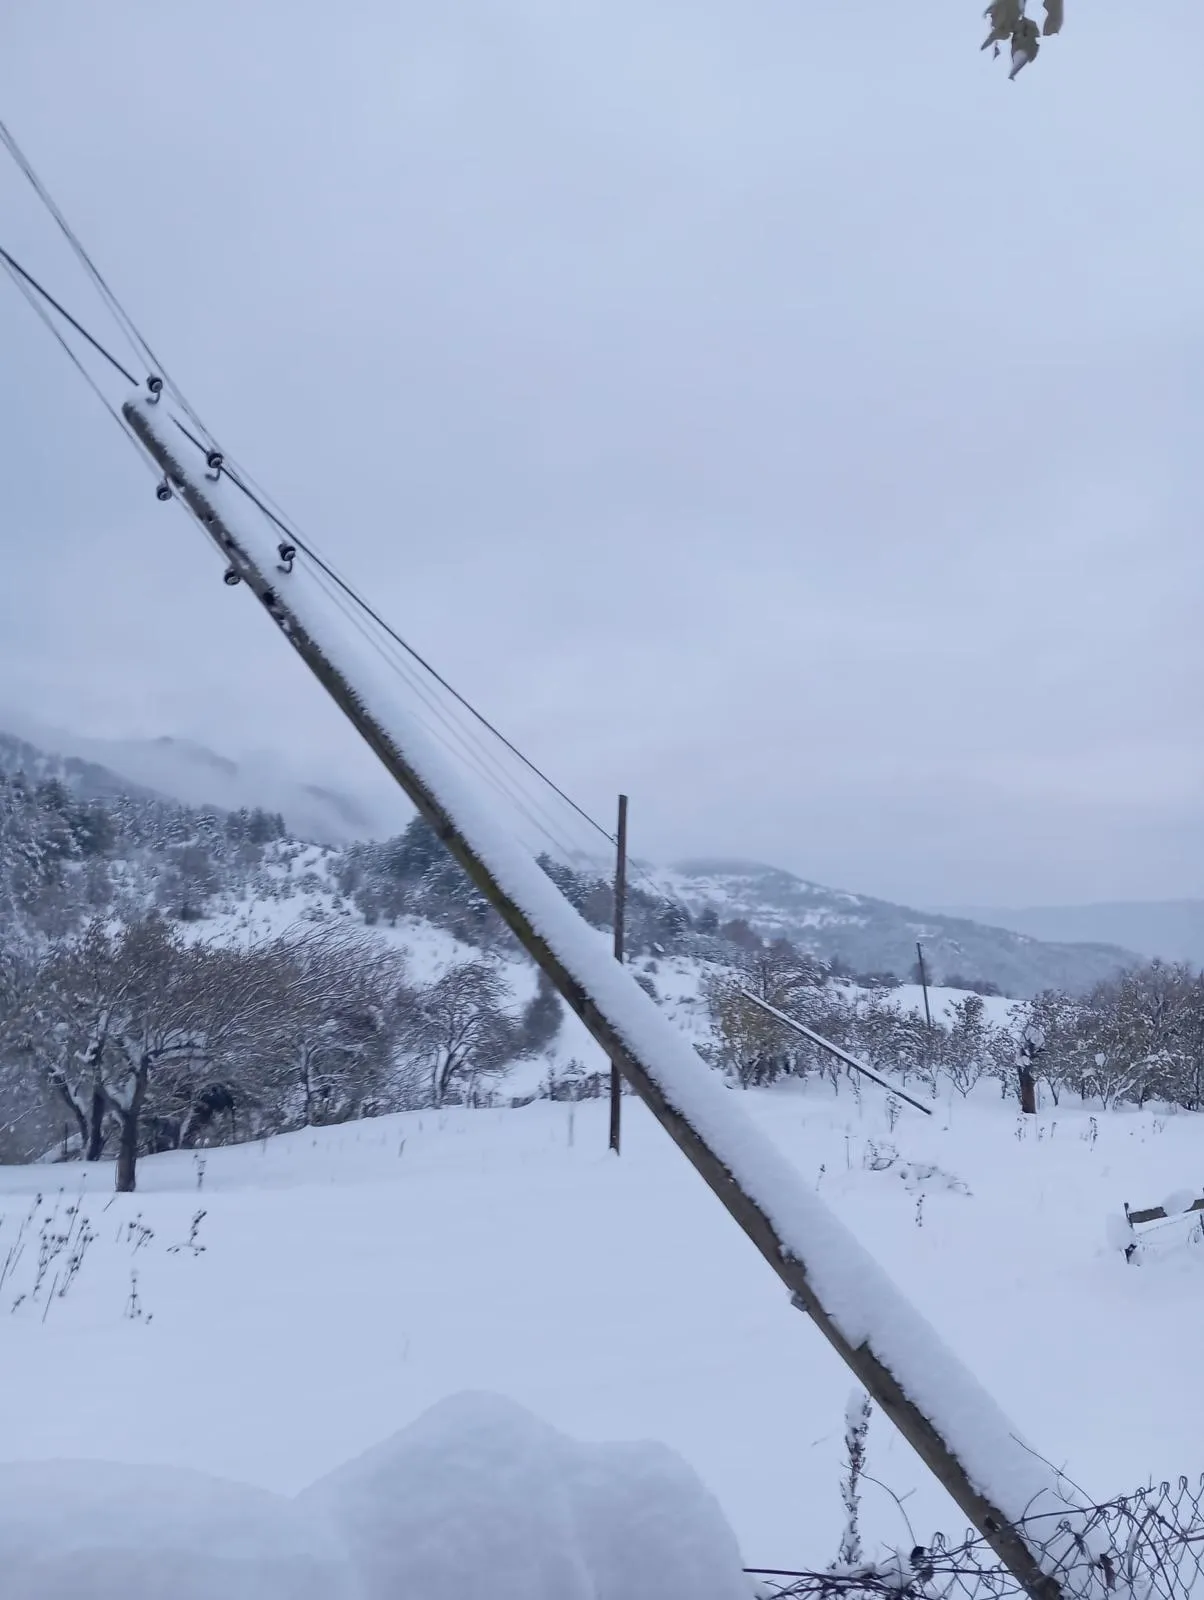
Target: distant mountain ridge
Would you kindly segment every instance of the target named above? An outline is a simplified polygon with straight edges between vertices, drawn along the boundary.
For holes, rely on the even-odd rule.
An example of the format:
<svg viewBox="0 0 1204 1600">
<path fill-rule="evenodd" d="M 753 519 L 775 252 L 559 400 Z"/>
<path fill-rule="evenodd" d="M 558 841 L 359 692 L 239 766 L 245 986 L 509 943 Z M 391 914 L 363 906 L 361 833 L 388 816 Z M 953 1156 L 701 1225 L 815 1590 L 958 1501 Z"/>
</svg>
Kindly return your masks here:
<svg viewBox="0 0 1204 1600">
<path fill-rule="evenodd" d="M 968 908 L 952 914 L 992 923 L 1043 940 L 1101 940 L 1121 944 L 1147 958 L 1186 963 L 1204 970 L 1204 900 L 1185 899 L 1169 901 L 1108 902 L 1073 906 L 1030 907 L 1018 909 Z"/>
<path fill-rule="evenodd" d="M 742 920 L 764 938 L 782 937 L 824 959 L 842 961 L 855 973 L 911 973 L 917 940 L 923 941 L 928 973 L 934 984 L 958 979 L 995 984 L 1004 995 L 1027 996 L 1049 986 L 1078 992 L 1139 959 L 1130 951 L 1108 943 L 1052 942 L 966 918 L 925 912 L 810 882 L 782 869 L 747 860 L 697 859 L 649 873 L 659 892 L 687 909 L 694 923 L 709 910 L 722 924 Z M 364 806 L 337 791 L 284 778 L 279 771 L 260 773 L 189 741 L 169 739 L 131 742 L 74 740 L 75 754 L 51 754 L 24 737 L 0 732 L 0 774 L 25 773 L 36 780 L 56 778 L 84 799 L 160 800 L 227 813 L 255 807 L 284 817 L 287 832 L 295 839 L 339 848 L 386 832 Z M 103 751 L 110 755 L 110 765 L 78 752 Z M 400 833 L 407 819 L 404 813 L 393 819 L 393 834 Z"/>
<path fill-rule="evenodd" d="M 990 980 L 1008 995 L 1030 995 L 1047 986 L 1080 991 L 1140 959 L 1133 951 L 1107 943 L 1050 942 L 1019 932 L 965 918 L 923 911 L 809 882 L 781 869 L 745 860 L 693 859 L 656 874 L 658 884 L 681 901 L 696 915 L 712 905 L 722 918 L 743 918 L 763 937 L 781 936 L 828 959 L 839 958 L 857 972 L 886 971 L 908 974 L 916 960 L 915 942 L 922 941 L 929 976 L 944 982 L 956 977 Z"/>
</svg>

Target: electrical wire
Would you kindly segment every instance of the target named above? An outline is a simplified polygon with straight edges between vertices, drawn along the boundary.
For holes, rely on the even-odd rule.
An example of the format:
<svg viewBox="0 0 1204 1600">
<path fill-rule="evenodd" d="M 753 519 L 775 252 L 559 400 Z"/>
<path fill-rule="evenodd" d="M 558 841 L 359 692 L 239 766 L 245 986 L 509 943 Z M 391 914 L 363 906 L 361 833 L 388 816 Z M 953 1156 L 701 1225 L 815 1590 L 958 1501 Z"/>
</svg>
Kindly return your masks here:
<svg viewBox="0 0 1204 1600">
<path fill-rule="evenodd" d="M 134 388 L 138 381 L 110 351 L 32 275 L 7 251 L 0 247 L 0 263 L 39 317 L 143 459 L 144 455 L 120 414 L 51 319 L 46 308 L 50 307 Z M 227 471 L 233 482 L 294 541 L 331 585 L 335 585 L 397 645 L 407 653 L 550 788 L 557 787 L 539 771 L 416 652 L 378 616 L 310 545 L 301 541 L 292 526 L 266 504 L 267 497 L 255 494 L 238 475 Z M 505 794 L 557 849 L 570 856 L 577 854 L 556 830 L 553 818 L 529 794 L 525 797 L 543 813 L 543 823 L 533 816 L 531 810 L 509 784 L 498 763 L 484 746 L 479 746 L 480 756 L 494 764 L 498 773 L 492 779 L 477 760 L 475 772 Z M 425 698 L 436 715 L 442 715 L 420 679 L 404 671 L 400 673 L 416 693 Z M 207 448 L 177 421 L 186 436 L 199 450 Z M 469 738 L 459 729 L 454 736 L 469 750 Z M 384 658 L 398 671 L 401 663 Z M 581 812 L 595 829 L 600 826 Z M 578 811 L 569 797 L 562 795 Z M 449 730 L 454 726 L 444 719 Z"/>
<path fill-rule="evenodd" d="M 203 434 L 209 434 L 204 425 L 134 322 L 74 231 L 13 134 L 0 118 L 0 141 L 57 225 L 136 355 L 145 360 L 153 373 L 157 373 L 176 401 Z"/>
<path fill-rule="evenodd" d="M 348 582 L 344 580 L 284 516 L 271 508 L 264 497 L 255 491 L 236 465 L 224 460 L 223 470 L 237 488 L 318 568 L 398 646 L 415 661 L 492 735 L 577 814 L 612 845 L 616 838 L 575 801 L 514 744 L 367 603 Z M 173 419 L 180 430 L 198 450 L 206 454 L 206 446 L 191 434 L 178 419 Z"/>
<path fill-rule="evenodd" d="M 586 854 L 562 828 L 567 818 L 558 819 L 538 795 L 523 780 L 522 771 L 509 769 L 497 749 L 484 742 L 456 720 L 450 709 L 441 703 L 429 684 L 411 668 L 395 649 L 390 649 L 387 637 L 372 632 L 370 622 L 357 611 L 350 611 L 344 599 L 341 609 L 355 621 L 359 629 L 393 671 L 430 710 L 447 733 L 445 744 L 521 814 L 566 862 L 577 862 Z M 316 570 L 315 580 L 333 600 L 340 600 L 342 595 Z"/>
<path fill-rule="evenodd" d="M 34 292 L 55 311 L 101 355 L 133 387 L 138 387 L 138 380 L 131 375 L 126 367 L 68 311 L 62 305 L 56 298 L 7 251 L 0 246 L 0 261 L 9 269 L 10 275 L 14 275 L 21 280 L 19 287 L 26 287 Z M 56 329 L 56 337 L 64 342 Z"/>
<path fill-rule="evenodd" d="M 553 848 L 570 859 L 579 853 L 567 842 L 548 811 L 505 772 L 498 758 L 485 745 L 477 744 L 444 713 L 426 685 L 370 633 L 346 602 L 349 597 L 363 614 L 379 621 L 366 605 L 320 556 L 311 555 L 308 546 L 304 552 L 314 563 L 320 584 L 345 614 L 445 727 L 442 735 L 423 718 L 423 726 L 495 792 L 510 802 Z M 28 271 L 7 251 L 0 247 L 0 263 L 38 316 L 145 462 L 145 454 L 129 431 L 123 418 L 46 311 L 49 306 L 133 387 L 138 383 L 118 359 Z M 394 631 L 381 624 L 382 636 L 408 649 Z M 467 709 L 480 718 L 463 696 L 455 696 Z M 281 517 L 273 519 L 294 538 Z M 425 667 L 416 651 L 408 653 Z M 426 666 L 433 679 L 440 677 Z M 186 435 L 199 446 L 193 434 Z"/>
<path fill-rule="evenodd" d="M 346 601 L 437 683 L 447 694 L 580 819 L 612 846 L 616 838 L 533 762 L 371 607 L 271 500 L 237 464 L 222 463 L 230 480 L 306 557 L 340 595 L 346 616 Z M 136 356 L 143 357 L 202 437 L 198 438 L 177 419 L 173 419 L 192 444 L 207 455 L 214 446 L 214 434 L 207 428 L 128 313 L 73 229 L 6 124 L 0 119 L 0 140 L 52 217 Z M 474 748 L 470 734 L 454 725 L 419 681 L 375 639 L 371 641 L 389 665 L 423 698 L 447 732 L 461 745 L 460 758 L 469 760 L 477 774 L 508 799 L 559 850 L 574 858 L 578 853 L 564 841 L 544 807 L 504 772 L 500 762 L 479 741 Z M 51 319 L 46 307 L 53 309 L 133 387 L 139 386 L 127 368 L 6 251 L 0 248 L 0 262 L 141 457 L 145 455 L 120 414 Z M 353 618 L 365 637 L 370 637 L 360 619 Z M 638 868 L 633 868 L 637 879 L 645 876 Z M 542 821 L 533 813 L 532 806 L 542 814 Z M 491 776 L 484 762 L 495 768 Z"/>
<path fill-rule="evenodd" d="M 58 327 L 52 320 L 46 307 L 34 292 L 35 288 L 60 311 L 62 310 L 18 265 L 5 251 L 0 250 L 0 263 L 15 286 L 56 341 L 143 462 L 154 474 L 154 469 L 120 413 Z M 78 330 L 115 365 L 119 365 L 102 346 L 82 329 Z M 65 312 L 61 312 L 75 326 L 75 321 Z"/>
<path fill-rule="evenodd" d="M 470 752 L 478 766 L 490 769 L 515 804 L 548 840 L 569 857 L 578 853 L 559 831 L 560 822 L 535 794 L 525 786 L 520 772 L 509 770 L 498 751 L 474 736 L 472 732 L 457 722 L 453 713 L 442 705 L 434 691 L 407 663 L 397 650 L 384 645 L 381 649 L 383 658 L 426 704 L 465 749 Z M 315 574 L 318 582 L 324 581 L 320 574 Z M 338 592 L 329 588 L 331 594 Z"/>
<path fill-rule="evenodd" d="M 479 745 L 475 745 L 465 731 L 450 721 L 417 680 L 403 674 L 408 684 L 425 700 L 440 729 L 418 713 L 420 724 L 456 758 L 511 805 L 551 843 L 560 851 L 571 856 L 574 852 L 550 826 L 546 812 L 543 821 L 533 813 L 527 802 L 531 797 L 516 791 L 506 773 L 494 763 L 495 770 L 491 772 L 487 764 L 490 753 Z M 315 577 L 319 585 L 344 616 L 389 666 L 398 669 L 380 638 L 373 635 L 367 619 L 350 605 L 344 596 L 320 576 Z"/>
<path fill-rule="evenodd" d="M 507 772 L 496 755 L 480 742 L 473 742 L 466 731 L 449 718 L 428 687 L 385 642 L 393 636 L 372 633 L 367 616 L 350 607 L 338 588 L 333 586 L 318 569 L 314 574 L 316 582 L 380 657 L 429 707 L 446 732 L 440 733 L 425 718 L 420 721 L 439 742 L 513 807 L 548 841 L 568 864 L 591 859 L 588 852 L 575 847 L 546 808 L 528 789 L 524 789 L 519 775 Z M 629 862 L 629 886 L 642 889 L 658 902 L 665 898 L 665 892 L 639 864 Z M 595 860 L 593 864 L 600 878 L 609 878 L 609 861 L 604 868 Z"/>
</svg>

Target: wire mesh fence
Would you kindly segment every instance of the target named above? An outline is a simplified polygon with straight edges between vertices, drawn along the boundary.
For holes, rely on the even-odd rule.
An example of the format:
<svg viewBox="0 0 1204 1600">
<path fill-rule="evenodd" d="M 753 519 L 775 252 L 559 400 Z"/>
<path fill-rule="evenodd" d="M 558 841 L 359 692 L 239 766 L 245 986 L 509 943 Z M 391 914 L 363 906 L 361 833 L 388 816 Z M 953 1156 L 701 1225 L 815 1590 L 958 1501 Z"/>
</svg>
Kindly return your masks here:
<svg viewBox="0 0 1204 1600">
<path fill-rule="evenodd" d="M 1121 1600 L 1204 1600 L 1204 1479 L 1163 1482 L 1098 1505 L 1036 1514 L 1021 1521 L 1028 1543 L 1044 1556 L 1043 1564 L 1067 1598 L 1113 1593 Z M 938 1534 L 928 1545 L 891 1553 L 875 1562 L 823 1571 L 748 1569 L 762 1600 L 866 1600 L 1004 1600 L 1020 1593 L 1017 1583 L 979 1534 L 970 1533 L 958 1543 Z"/>
</svg>

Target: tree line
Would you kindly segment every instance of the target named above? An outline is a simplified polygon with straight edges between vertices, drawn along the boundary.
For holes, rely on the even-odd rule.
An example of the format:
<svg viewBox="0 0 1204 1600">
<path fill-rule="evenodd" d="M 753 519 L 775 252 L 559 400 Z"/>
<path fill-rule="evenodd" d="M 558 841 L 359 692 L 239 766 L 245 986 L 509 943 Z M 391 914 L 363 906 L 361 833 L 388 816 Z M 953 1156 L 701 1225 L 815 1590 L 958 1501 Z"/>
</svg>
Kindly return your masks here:
<svg viewBox="0 0 1204 1600">
<path fill-rule="evenodd" d="M 13 956 L 0 963 L 0 1124 L 8 1128 L 10 1148 L 29 1157 L 43 1152 L 53 1130 L 65 1156 L 117 1160 L 117 1189 L 132 1190 L 140 1155 L 246 1139 L 390 1111 L 476 1100 L 515 1059 L 544 1051 L 561 1024 L 561 1002 L 545 981 L 518 1014 L 507 1007 L 509 988 L 496 960 L 460 960 L 426 985 L 409 981 L 402 954 L 367 930 L 342 920 L 303 924 L 272 940 L 240 946 L 189 939 L 183 927 L 154 910 L 124 925 L 96 917 L 78 937 L 58 942 L 36 956 Z"/>
<path fill-rule="evenodd" d="M 288 838 L 282 818 L 257 809 L 221 814 L 140 795 L 83 799 L 60 781 L 0 774 L 0 1157 L 29 1158 L 55 1143 L 68 1155 L 116 1157 L 120 1183 L 131 1186 L 140 1154 L 272 1133 L 384 1111 L 482 1099 L 515 1060 L 543 1053 L 560 1027 L 561 1003 L 546 982 L 516 1015 L 500 961 L 518 950 L 511 935 L 426 825 L 416 818 L 398 838 L 325 852 Z M 1163 1100 L 1194 1109 L 1204 1108 L 1204 980 L 1186 967 L 1151 962 L 1074 997 L 1051 989 L 1000 1019 L 979 994 L 966 994 L 930 1027 L 891 994 L 900 981 L 891 974 L 856 975 L 707 907 L 697 911 L 636 885 L 627 904 L 628 949 L 641 968 L 673 954 L 701 962 L 711 1038 L 703 1053 L 738 1085 L 760 1087 L 789 1074 L 841 1073 L 819 1048 L 785 1030 L 743 998 L 749 989 L 885 1073 L 966 1094 L 985 1079 L 1029 1101 L 1039 1080 L 1056 1104 L 1065 1092 L 1107 1105 Z M 214 908 L 293 895 L 310 890 L 325 917 L 258 945 L 219 945 L 198 936 Z M 432 983 L 415 984 L 382 929 L 408 916 L 446 928 L 475 953 Z M 613 916 L 612 884 L 545 858 L 543 868 L 589 923 L 605 929 Z M 546 1093 L 560 1097 L 596 1092 L 603 1078 L 582 1068 L 549 1080 Z"/>
<path fill-rule="evenodd" d="M 1204 1110 L 1204 976 L 1187 965 L 1153 961 L 1130 969 L 1077 997 L 1050 988 L 1031 1001 L 1012 1003 L 1004 1019 L 992 1018 L 982 994 L 965 992 L 928 1026 L 920 1013 L 899 1006 L 888 985 L 837 981 L 823 965 L 780 939 L 748 953 L 733 967 L 706 977 L 702 990 L 713 1032 L 708 1057 L 743 1088 L 770 1084 L 785 1076 L 829 1075 L 837 1084 L 844 1073 L 822 1049 L 782 1026 L 745 997 L 754 994 L 902 1084 L 918 1081 L 936 1094 L 943 1085 L 964 1096 L 985 1081 L 997 1081 L 1004 1093 L 1014 1093 L 1025 1110 L 1034 1110 L 1038 1086 L 1055 1106 L 1067 1095 L 1108 1108 L 1121 1104 L 1169 1103 L 1192 1111 Z"/>
</svg>

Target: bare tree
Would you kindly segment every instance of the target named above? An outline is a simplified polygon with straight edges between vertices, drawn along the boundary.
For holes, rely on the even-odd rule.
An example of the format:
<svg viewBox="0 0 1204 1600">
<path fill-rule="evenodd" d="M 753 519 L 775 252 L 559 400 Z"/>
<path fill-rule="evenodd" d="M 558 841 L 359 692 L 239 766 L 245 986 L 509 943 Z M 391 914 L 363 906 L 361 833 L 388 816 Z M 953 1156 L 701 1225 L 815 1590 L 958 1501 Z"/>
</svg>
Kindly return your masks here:
<svg viewBox="0 0 1204 1600">
<path fill-rule="evenodd" d="M 103 1154 L 109 1105 L 104 1085 L 103 1058 L 108 1040 L 113 992 L 109 971 L 110 939 L 102 920 L 90 923 L 78 940 L 53 947 L 40 962 L 28 965 L 18 991 L 13 994 L 6 1029 L 10 1049 L 20 1056 L 67 1112 L 75 1125 L 80 1155 L 89 1162 L 99 1160 Z"/>
<path fill-rule="evenodd" d="M 279 1103 L 297 1107 L 286 1119 L 310 1126 L 355 1117 L 385 1091 L 398 1038 L 407 1020 L 413 1023 L 417 1003 L 406 983 L 404 963 L 399 953 L 360 929 L 341 925 L 317 924 L 284 934 L 270 953 L 278 966 L 281 1003 L 269 1042 Z"/>
<path fill-rule="evenodd" d="M 479 1077 L 501 1070 L 513 1045 L 513 1029 L 501 1006 L 507 990 L 496 966 L 484 961 L 468 961 L 452 966 L 420 996 L 416 1046 L 429 1075 L 431 1101 L 442 1106 L 452 1089 L 463 1081 L 467 1083 L 467 1098 L 473 1098 Z"/>
<path fill-rule="evenodd" d="M 189 943 L 159 915 L 151 914 L 113 934 L 94 925 L 81 954 L 88 966 L 91 1025 L 89 1049 L 100 1070 L 100 1086 L 118 1135 L 116 1189 L 124 1193 L 134 1190 L 145 1113 L 168 1128 L 160 1147 L 182 1143 L 191 1115 L 206 1102 L 203 1090 L 222 1056 L 233 1056 L 264 1028 L 280 999 L 269 964 L 246 952 Z"/>
</svg>

